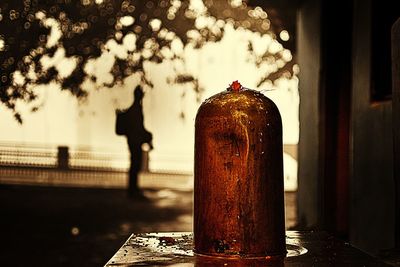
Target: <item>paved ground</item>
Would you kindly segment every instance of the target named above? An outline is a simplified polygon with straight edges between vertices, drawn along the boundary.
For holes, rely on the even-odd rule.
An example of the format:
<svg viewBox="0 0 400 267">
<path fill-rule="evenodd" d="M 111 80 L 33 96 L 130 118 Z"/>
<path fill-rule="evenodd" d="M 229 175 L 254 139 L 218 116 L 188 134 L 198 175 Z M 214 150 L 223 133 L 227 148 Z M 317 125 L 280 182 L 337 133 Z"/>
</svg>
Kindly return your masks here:
<svg viewBox="0 0 400 267">
<path fill-rule="evenodd" d="M 146 202 L 137 202 L 127 199 L 125 189 L 80 188 L 68 187 L 48 187 L 17 185 L 9 185 L 1 184 L 0 192 L 0 266 L 101 266 L 110 258 L 129 236 L 133 232 L 191 231 L 192 221 L 192 191 L 186 189 L 146 188 L 145 193 L 150 201 Z M 293 226 L 295 222 L 295 193 L 286 193 L 286 212 L 287 226 Z"/>
</svg>

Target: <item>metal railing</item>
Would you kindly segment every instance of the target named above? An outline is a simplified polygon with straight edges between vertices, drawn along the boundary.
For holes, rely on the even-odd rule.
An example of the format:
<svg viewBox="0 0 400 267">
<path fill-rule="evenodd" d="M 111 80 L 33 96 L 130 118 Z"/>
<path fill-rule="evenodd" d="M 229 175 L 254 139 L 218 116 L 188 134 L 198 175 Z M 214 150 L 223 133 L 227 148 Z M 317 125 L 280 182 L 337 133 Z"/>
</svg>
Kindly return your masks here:
<svg viewBox="0 0 400 267">
<path fill-rule="evenodd" d="M 127 154 L 107 151 L 94 151 L 86 147 L 81 147 L 71 148 L 64 146 L 54 146 L 31 143 L 22 143 L 0 142 L 0 166 L 17 167 L 51 168 L 79 170 L 104 171 L 126 171 L 129 165 L 129 157 Z"/>
</svg>

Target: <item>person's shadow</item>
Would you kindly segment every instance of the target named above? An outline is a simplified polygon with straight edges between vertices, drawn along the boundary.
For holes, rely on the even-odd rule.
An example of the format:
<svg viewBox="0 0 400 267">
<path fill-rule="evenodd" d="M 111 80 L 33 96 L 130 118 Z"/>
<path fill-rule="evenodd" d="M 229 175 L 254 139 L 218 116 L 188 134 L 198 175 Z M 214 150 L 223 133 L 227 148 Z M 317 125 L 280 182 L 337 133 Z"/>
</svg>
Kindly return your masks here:
<svg viewBox="0 0 400 267">
<path fill-rule="evenodd" d="M 141 86 L 137 86 L 134 91 L 134 103 L 124 112 L 117 111 L 116 132 L 119 135 L 125 135 L 127 138 L 130 154 L 129 184 L 128 185 L 128 196 L 137 199 L 146 199 L 138 185 L 138 175 L 142 166 L 143 154 L 142 145 L 145 143 L 149 144 L 151 150 L 153 148 L 152 143 L 152 134 L 144 128 L 144 120 L 142 104 L 142 100 L 144 96 L 144 93 Z"/>
</svg>

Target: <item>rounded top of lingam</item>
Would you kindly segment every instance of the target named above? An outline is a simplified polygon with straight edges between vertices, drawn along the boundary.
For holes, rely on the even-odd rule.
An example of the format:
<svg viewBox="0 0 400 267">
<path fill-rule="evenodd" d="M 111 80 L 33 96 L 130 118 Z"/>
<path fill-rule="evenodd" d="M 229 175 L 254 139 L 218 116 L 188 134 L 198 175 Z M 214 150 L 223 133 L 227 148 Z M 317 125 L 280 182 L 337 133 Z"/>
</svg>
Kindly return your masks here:
<svg viewBox="0 0 400 267">
<path fill-rule="evenodd" d="M 274 102 L 262 93 L 256 90 L 250 89 L 243 86 L 236 80 L 231 83 L 227 89 L 208 98 L 201 104 L 196 117 L 200 116 L 204 116 L 208 117 L 213 116 L 229 116 L 240 113 L 241 114 L 247 114 L 251 116 L 261 116 L 276 117 L 279 122 L 281 120 L 278 108 L 277 107 Z"/>
</svg>

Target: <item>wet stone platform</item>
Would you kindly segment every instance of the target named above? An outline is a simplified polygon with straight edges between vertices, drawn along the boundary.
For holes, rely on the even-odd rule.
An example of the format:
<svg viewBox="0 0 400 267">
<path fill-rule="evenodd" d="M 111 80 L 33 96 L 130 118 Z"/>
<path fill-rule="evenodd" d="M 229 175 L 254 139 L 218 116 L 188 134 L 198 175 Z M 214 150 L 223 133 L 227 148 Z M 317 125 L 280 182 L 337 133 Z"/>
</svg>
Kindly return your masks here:
<svg viewBox="0 0 400 267">
<path fill-rule="evenodd" d="M 349 244 L 339 240 L 331 236 L 325 232 L 310 232 L 286 231 L 286 243 L 287 253 L 286 257 L 282 257 L 244 258 L 219 258 L 197 255 L 193 253 L 193 236 L 191 232 L 146 233 L 138 234 L 132 234 L 125 243 L 107 263 L 106 267 L 119 266 L 194 266 L 198 267 L 205 266 L 309 266 L 389 266 L 353 247 Z"/>
</svg>

